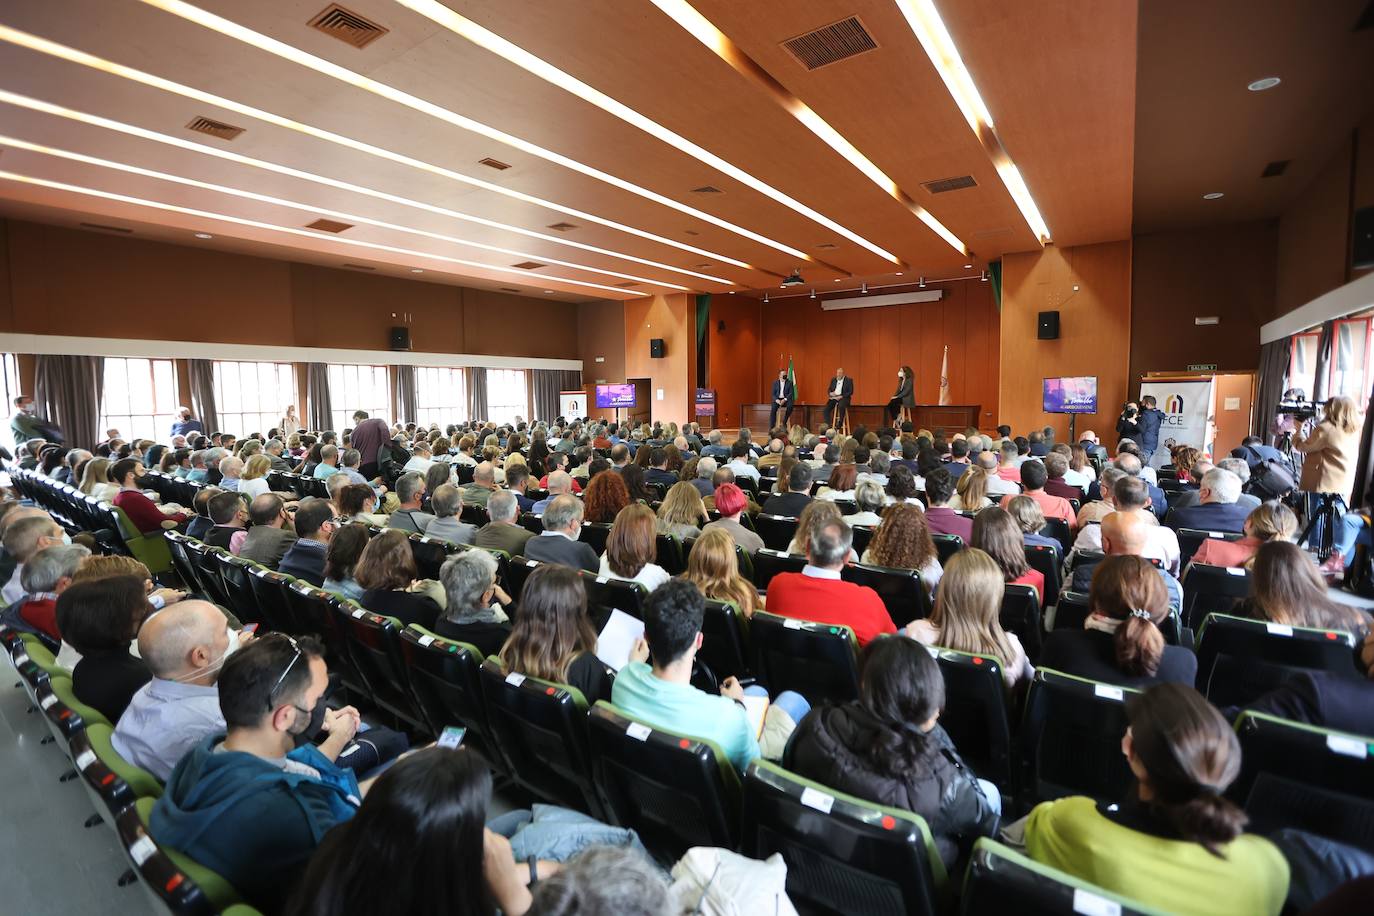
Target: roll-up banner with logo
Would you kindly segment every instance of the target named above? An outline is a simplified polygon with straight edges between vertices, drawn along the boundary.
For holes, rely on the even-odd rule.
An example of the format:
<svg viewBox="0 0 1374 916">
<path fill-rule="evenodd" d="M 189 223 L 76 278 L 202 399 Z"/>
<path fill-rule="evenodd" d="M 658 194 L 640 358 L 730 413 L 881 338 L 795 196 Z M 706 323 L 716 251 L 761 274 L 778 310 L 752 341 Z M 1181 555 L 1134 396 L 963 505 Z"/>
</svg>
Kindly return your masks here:
<svg viewBox="0 0 1374 916">
<path fill-rule="evenodd" d="M 1209 454 L 1213 435 L 1212 416 L 1214 381 L 1209 379 L 1181 381 L 1143 380 L 1141 386 L 1141 396 L 1153 395 L 1165 416 L 1161 424 L 1157 449 L 1149 463 L 1157 469 L 1170 461 L 1170 446 L 1189 445 Z"/>
<path fill-rule="evenodd" d="M 560 391 L 560 415 L 570 419 L 575 417 L 579 418 L 588 415 L 586 393 L 577 389 L 576 391 Z"/>
</svg>

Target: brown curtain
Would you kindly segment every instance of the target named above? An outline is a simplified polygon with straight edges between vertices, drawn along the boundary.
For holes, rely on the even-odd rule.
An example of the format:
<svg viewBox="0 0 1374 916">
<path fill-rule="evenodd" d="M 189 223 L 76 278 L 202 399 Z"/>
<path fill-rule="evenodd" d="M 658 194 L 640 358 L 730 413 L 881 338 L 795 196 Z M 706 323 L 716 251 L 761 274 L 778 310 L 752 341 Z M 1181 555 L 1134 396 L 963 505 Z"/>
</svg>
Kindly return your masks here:
<svg viewBox="0 0 1374 916">
<path fill-rule="evenodd" d="M 1335 320 L 1328 320 L 1322 324 L 1318 342 L 1316 357 L 1316 375 L 1311 399 L 1316 402 L 1321 402 L 1327 399 L 1332 356 L 1335 325 Z"/>
<path fill-rule="evenodd" d="M 90 449 L 103 439 L 99 424 L 101 403 L 103 398 L 103 380 L 104 358 L 99 356 L 37 355 L 36 360 L 35 413 L 61 429 L 66 446 Z"/>
<path fill-rule="evenodd" d="M 484 421 L 488 419 L 489 412 L 487 382 L 487 371 L 485 367 L 470 367 L 466 368 L 469 399 L 470 419 L 478 421 Z"/>
<path fill-rule="evenodd" d="M 213 361 L 202 359 L 188 359 L 188 372 L 190 380 L 192 408 L 195 414 L 201 421 L 207 436 L 219 429 L 214 383 Z"/>
<path fill-rule="evenodd" d="M 1256 414 L 1252 429 L 1267 443 L 1270 439 L 1269 433 L 1283 392 L 1286 388 L 1291 356 L 1292 338 L 1287 337 L 1280 340 L 1268 342 L 1261 347 L 1255 406 Z"/>
<path fill-rule="evenodd" d="M 553 422 L 559 414 L 559 393 L 565 390 L 569 391 L 582 388 L 582 373 L 578 370 L 562 370 L 534 369 L 531 376 L 533 393 L 533 419 Z"/>
<path fill-rule="evenodd" d="M 333 430 L 331 391 L 329 381 L 327 364 L 311 362 L 307 364 L 307 422 L 310 429 L 320 431 Z"/>
<path fill-rule="evenodd" d="M 414 365 L 397 365 L 396 370 L 397 400 L 398 412 L 397 420 L 402 423 L 415 421 L 418 413 L 418 397 L 416 373 Z"/>
</svg>

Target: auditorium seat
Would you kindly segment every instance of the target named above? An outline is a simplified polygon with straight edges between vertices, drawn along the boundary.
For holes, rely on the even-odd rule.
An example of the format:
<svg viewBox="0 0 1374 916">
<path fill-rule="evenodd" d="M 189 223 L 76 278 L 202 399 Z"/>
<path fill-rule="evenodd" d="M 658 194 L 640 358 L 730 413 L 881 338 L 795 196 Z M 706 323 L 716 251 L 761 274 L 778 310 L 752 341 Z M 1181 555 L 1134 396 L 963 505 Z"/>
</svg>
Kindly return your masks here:
<svg viewBox="0 0 1374 916">
<path fill-rule="evenodd" d="M 826 701 L 844 702 L 858 698 L 859 682 L 856 641 L 852 630 L 847 627 L 804 621 L 758 611 L 751 618 L 749 635 L 750 669 L 774 697 L 783 690 L 792 690 L 801 694 L 814 706 Z"/>
<path fill-rule="evenodd" d="M 161 530 L 145 534 L 139 531 L 128 518 L 123 510 L 113 505 L 106 505 L 102 509 L 108 521 L 104 526 L 116 532 L 121 540 L 124 552 L 145 564 L 154 576 L 167 572 L 172 569 L 171 556 Z"/>
<path fill-rule="evenodd" d="M 1249 820 L 1247 831 L 1264 835 L 1286 828 L 1300 830 L 1369 851 L 1374 849 L 1374 800 L 1324 788 L 1312 783 L 1304 776 L 1293 778 L 1267 772 L 1260 772 L 1255 775 L 1243 804 Z"/>
<path fill-rule="evenodd" d="M 503 758 L 511 762 L 511 776 L 521 787 L 542 801 L 582 811 L 598 818 L 602 816 L 602 807 L 593 783 L 587 728 L 587 701 L 576 688 L 515 673 L 504 674 L 495 659 L 487 659 L 480 667 L 479 680 L 493 739 Z"/>
<path fill-rule="evenodd" d="M 1072 530 L 1064 518 L 1047 518 L 1045 526 L 1038 532 L 1043 536 L 1055 539 L 1061 544 L 1065 553 L 1072 549 L 1075 538 Z"/>
<path fill-rule="evenodd" d="M 975 844 L 964 880 L 961 913 L 965 916 L 1006 916 L 1012 912 L 1021 916 L 1060 916 L 1064 914 L 1093 914 L 1119 916 L 1155 916 L 1159 911 L 1144 904 L 1107 891 L 1071 875 L 1037 862 L 1022 853 L 988 838 L 980 838 Z"/>
<path fill-rule="evenodd" d="M 511 766 L 501 755 L 492 734 L 478 673 L 483 660 L 479 649 L 469 644 L 447 639 L 415 624 L 409 624 L 399 635 L 402 656 L 417 706 L 436 736 L 446 726 L 461 726 L 468 730 L 463 743 L 478 750 L 499 771 L 508 772 Z"/>
<path fill-rule="evenodd" d="M 1057 604 L 1062 583 L 1061 576 L 1060 554 L 1052 547 L 1041 545 L 1026 545 L 1023 550 L 1029 567 L 1043 573 L 1045 584 L 1044 606 L 1051 607 Z"/>
<path fill-rule="evenodd" d="M 230 607 L 230 600 L 219 570 L 218 555 L 227 553 L 227 551 L 207 545 L 201 541 L 187 537 L 185 544 L 190 559 L 194 563 L 199 574 L 199 580 L 206 590 L 206 598 L 225 607 Z"/>
<path fill-rule="evenodd" d="M 83 704 L 78 710 L 70 678 L 62 676 L 54 676 L 35 687 L 35 697 L 39 710 L 43 713 L 56 740 L 63 745 L 67 744 L 75 733 L 85 728 L 88 723 L 109 725 L 108 720 L 94 709 Z M 83 712 L 89 713 L 89 718 Z"/>
<path fill-rule="evenodd" d="M 427 731 L 427 724 L 410 692 L 399 642 L 400 622 L 395 618 L 370 612 L 350 600 L 330 604 L 335 610 L 335 618 L 343 632 L 348 651 L 367 683 L 373 703 L 395 718 L 421 731 Z"/>
<path fill-rule="evenodd" d="M 166 541 L 174 570 L 187 591 L 197 596 L 208 597 L 208 591 L 201 580 L 198 567 L 194 561 L 188 548 L 188 543 L 191 539 L 179 532 L 172 530 L 163 532 Z"/>
<path fill-rule="evenodd" d="M 1374 736 L 1357 736 L 1246 710 L 1236 720 L 1235 729 L 1241 743 L 1242 761 L 1241 772 L 1228 793 L 1235 801 L 1247 800 L 1258 774 L 1267 773 L 1328 791 L 1343 793 L 1374 802 Z"/>
<path fill-rule="evenodd" d="M 511 555 L 505 551 L 498 548 L 488 547 L 481 547 L 473 545 L 454 545 L 454 550 L 449 553 L 449 557 L 465 550 L 479 550 L 488 554 L 497 562 L 496 581 L 510 594 L 509 574 Z"/>
<path fill-rule="evenodd" d="M 1362 676 L 1355 666 L 1356 639 L 1349 632 L 1290 626 L 1213 613 L 1204 620 L 1197 641 L 1197 687 L 1217 707 L 1242 706 L 1280 686 L 1295 669 L 1319 669 L 1358 678 Z"/>
<path fill-rule="evenodd" d="M 460 509 L 460 521 L 473 525 L 478 528 L 480 528 L 488 523 L 490 519 L 487 509 L 483 506 L 472 504 L 463 504 Z"/>
<path fill-rule="evenodd" d="M 127 784 L 135 797 L 153 799 L 161 797 L 163 790 L 161 784 L 153 774 L 127 761 L 114 748 L 111 742 L 113 728 L 106 724 L 90 723 L 83 730 L 90 749 L 101 764 Z M 79 769 L 88 758 L 77 758 Z"/>
<path fill-rule="evenodd" d="M 932 540 L 935 545 L 940 563 L 942 567 L 960 550 L 965 546 L 963 540 L 959 535 L 943 534 L 932 534 Z"/>
<path fill-rule="evenodd" d="M 841 577 L 846 581 L 871 588 L 881 597 L 895 627 L 899 630 L 915 619 L 928 618 L 933 610 L 930 598 L 918 571 L 859 563 L 844 565 Z"/>
<path fill-rule="evenodd" d="M 1227 613 L 1250 592 L 1249 572 L 1242 568 L 1222 567 L 1194 563 L 1187 571 L 1182 583 L 1183 597 L 1182 620 L 1189 629 L 1197 630 L 1209 614 Z"/>
<path fill-rule="evenodd" d="M 730 676 L 745 677 L 748 669 L 746 658 L 746 629 L 748 624 L 739 610 L 733 603 L 707 599 L 702 627 L 703 643 L 696 657 L 698 661 L 708 666 L 719 682 Z"/>
<path fill-rule="evenodd" d="M 296 620 L 287 594 L 292 578 L 263 566 L 252 564 L 249 569 L 248 582 L 267 629 L 297 635 L 307 632 L 302 623 Z"/>
<path fill-rule="evenodd" d="M 241 906 L 239 895 L 224 878 L 169 846 L 157 843 L 148 831 L 147 826 L 153 805 L 153 799 L 142 798 L 118 814 L 114 822 L 124 851 L 137 870 L 155 905 L 159 904 L 174 916 L 197 916 L 247 909 Z"/>
<path fill-rule="evenodd" d="M 123 779 L 95 753 L 90 738 L 85 729 L 81 728 L 74 732 L 68 745 L 67 751 L 75 765 L 83 787 L 90 799 L 95 812 L 103 818 L 115 815 L 129 807 L 137 800 L 138 796 L 133 787 Z"/>
<path fill-rule="evenodd" d="M 859 511 L 857 504 L 854 500 L 846 499 L 837 499 L 832 501 L 840 511 L 843 516 L 856 515 Z"/>
<path fill-rule="evenodd" d="M 1244 534 L 1233 532 L 1219 532 L 1188 528 L 1181 528 L 1176 531 L 1180 549 L 1180 561 L 1181 567 L 1186 567 L 1203 542 L 1209 539 L 1223 540 L 1233 542 L 1241 539 Z"/>
<path fill-rule="evenodd" d="M 1038 659 L 1042 645 L 1042 622 L 1039 596 L 1031 585 L 1005 583 L 1000 616 L 1000 622 L 1003 629 L 1016 635 L 1032 664 Z"/>
<path fill-rule="evenodd" d="M 578 572 L 585 586 L 588 602 L 588 611 L 597 622 L 598 631 L 613 608 L 642 620 L 649 593 L 644 586 L 634 581 L 592 574 L 583 570 Z"/>
<path fill-rule="evenodd" d="M 798 525 L 798 519 L 790 517 L 760 513 L 754 520 L 756 531 L 763 540 L 766 547 L 772 550 L 785 552 L 795 536 Z"/>
<path fill-rule="evenodd" d="M 445 561 L 450 557 L 460 552 L 464 548 L 444 540 L 430 537 L 410 531 L 408 538 L 417 570 L 417 578 L 438 581 L 440 577 L 440 571 Z"/>
<path fill-rule="evenodd" d="M 637 722 L 610 704 L 599 700 L 591 710 L 588 720 L 593 769 L 606 814 L 615 824 L 635 830 L 652 855 L 663 865 L 670 865 L 693 846 L 736 848 L 740 805 L 740 780 L 732 765 L 713 742 Z"/>
<path fill-rule="evenodd" d="M 579 540 L 591 547 L 599 557 L 606 552 L 606 544 L 612 527 L 612 523 L 603 523 L 583 522 Z"/>
<path fill-rule="evenodd" d="M 512 600 L 516 601 L 518 606 L 519 598 L 525 583 L 531 573 L 540 565 L 540 561 L 529 559 L 522 556 L 516 556 L 511 559 L 508 574 L 508 584 L 507 591 Z"/>
<path fill-rule="evenodd" d="M 680 540 L 674 535 L 659 532 L 656 536 L 656 546 L 655 562 L 671 576 L 680 575 L 686 571 L 686 564 Z"/>
<path fill-rule="evenodd" d="M 931 652 L 938 662 L 945 682 L 946 698 L 940 721 L 964 760 L 977 775 L 996 784 L 1005 796 L 1012 793 L 1012 748 L 1007 696 L 1001 664 L 996 657 L 933 647 Z"/>
<path fill-rule="evenodd" d="M 524 512 L 520 514 L 519 525 L 537 536 L 543 532 L 542 517 L 529 512 Z"/>
<path fill-rule="evenodd" d="M 1022 798 L 1026 805 L 1071 795 L 1087 795 L 1109 803 L 1118 802 L 1135 780 L 1121 751 L 1121 740 L 1126 730 L 1125 697 L 1138 691 L 1109 685 L 1043 668 L 1037 671 L 1028 693 L 1019 736 Z"/>
<path fill-rule="evenodd" d="M 766 591 L 769 583 L 776 574 L 787 572 L 800 573 L 807 564 L 807 557 L 789 554 L 767 548 L 755 551 L 752 556 L 753 584 L 762 592 Z"/>
<path fill-rule="evenodd" d="M 851 527 L 852 543 L 852 549 L 861 557 L 867 549 L 875 534 L 876 529 L 870 526 L 856 525 Z"/>
<path fill-rule="evenodd" d="M 787 864 L 787 895 L 800 912 L 832 914 L 860 913 L 870 916 L 940 913 L 947 876 L 924 819 L 910 811 L 878 805 L 808 780 L 763 759 L 752 762 L 744 777 L 741 852 L 757 860 L 779 853 Z"/>
<path fill-rule="evenodd" d="M 292 618 L 299 622 L 303 631 L 320 639 L 325 648 L 327 664 L 332 677 L 337 676 L 345 689 L 358 698 L 371 696 L 371 688 L 364 673 L 355 662 L 340 621 L 342 598 L 301 580 L 293 580 L 286 593 L 292 608 Z M 346 612 L 351 612 L 354 608 L 350 606 Z"/>
<path fill-rule="evenodd" d="M 220 551 L 211 555 L 221 579 L 228 609 L 243 623 L 257 623 L 270 628 L 272 623 L 265 619 L 254 598 L 250 582 L 252 562 L 233 555 L 227 551 Z"/>
</svg>

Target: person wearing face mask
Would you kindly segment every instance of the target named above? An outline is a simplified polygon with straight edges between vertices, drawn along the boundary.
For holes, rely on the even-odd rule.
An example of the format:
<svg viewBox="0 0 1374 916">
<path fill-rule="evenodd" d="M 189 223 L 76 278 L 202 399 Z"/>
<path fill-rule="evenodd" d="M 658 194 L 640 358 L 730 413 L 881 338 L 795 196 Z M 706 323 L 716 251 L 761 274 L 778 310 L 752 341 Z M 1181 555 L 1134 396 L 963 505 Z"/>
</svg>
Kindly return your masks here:
<svg viewBox="0 0 1374 916">
<path fill-rule="evenodd" d="M 226 731 L 204 737 L 176 765 L 150 815 L 148 829 L 155 841 L 172 847 L 226 879 L 251 905 L 265 912 L 280 912 L 321 839 L 336 825 L 352 819 L 368 786 L 335 762 L 356 733 L 361 720 L 355 709 L 328 710 L 323 703 L 329 680 L 321 644 L 312 638 L 273 633 L 256 640 L 229 656 L 220 669 L 217 686 Z M 330 733 L 322 744 L 296 746 L 298 736 L 306 736 L 323 727 Z"/>
<path fill-rule="evenodd" d="M 5 521 L 3 538 L 0 542 L 9 558 L 15 561 L 12 575 L 0 591 L 0 598 L 7 607 L 22 598 L 25 593 L 22 582 L 23 566 L 36 554 L 47 547 L 71 543 L 70 537 L 47 513 L 35 508 L 22 507 L 11 511 Z"/>
<path fill-rule="evenodd" d="M 33 398 L 20 395 L 13 400 L 15 410 L 10 419 L 10 427 L 16 447 L 30 439 L 43 438 L 52 441 L 61 441 L 60 433 L 54 438 L 53 434 L 58 428 L 51 422 L 36 416 Z"/>
<path fill-rule="evenodd" d="M 910 366 L 902 365 L 897 374 L 898 382 L 896 390 L 885 407 L 884 414 L 889 424 L 895 423 L 901 409 L 906 408 L 909 412 L 915 408 L 914 385 L 914 373 Z"/>
</svg>

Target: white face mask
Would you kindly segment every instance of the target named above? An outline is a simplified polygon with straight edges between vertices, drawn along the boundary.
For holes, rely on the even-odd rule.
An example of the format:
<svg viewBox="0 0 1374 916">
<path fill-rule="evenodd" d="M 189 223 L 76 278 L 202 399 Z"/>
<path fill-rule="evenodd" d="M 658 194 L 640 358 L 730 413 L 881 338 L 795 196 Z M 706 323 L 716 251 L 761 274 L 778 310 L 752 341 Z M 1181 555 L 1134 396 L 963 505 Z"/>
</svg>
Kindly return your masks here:
<svg viewBox="0 0 1374 916">
<path fill-rule="evenodd" d="M 171 680 L 184 683 L 201 679 L 208 674 L 218 672 L 230 656 L 240 648 L 240 634 L 226 624 L 227 642 L 225 650 L 220 657 L 203 668 L 198 669 L 186 675 L 174 678 Z"/>
</svg>

